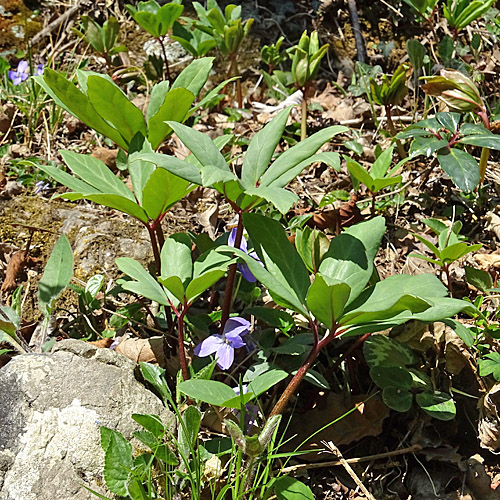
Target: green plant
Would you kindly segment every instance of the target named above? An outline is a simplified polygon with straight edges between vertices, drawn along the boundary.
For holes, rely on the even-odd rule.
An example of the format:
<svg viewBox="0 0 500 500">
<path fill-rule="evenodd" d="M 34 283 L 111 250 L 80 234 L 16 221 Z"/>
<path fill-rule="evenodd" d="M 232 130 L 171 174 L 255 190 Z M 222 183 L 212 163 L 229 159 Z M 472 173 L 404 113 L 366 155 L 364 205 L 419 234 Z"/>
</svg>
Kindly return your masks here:
<svg viewBox="0 0 500 500">
<path fill-rule="evenodd" d="M 286 213 L 297 199 L 297 195 L 285 189 L 286 185 L 302 172 L 305 167 L 316 161 L 322 161 L 336 168 L 340 168 L 340 160 L 337 153 L 322 153 L 315 155 L 316 151 L 336 134 L 347 131 L 347 127 L 337 126 L 328 127 L 289 149 L 269 165 L 286 126 L 290 108 L 280 112 L 275 118 L 253 137 L 244 157 L 240 177 L 235 175 L 213 141 L 202 133 L 180 124 L 168 122 L 181 140 L 192 152 L 192 156 L 185 161 L 181 161 L 174 157 L 153 153 L 133 155 L 132 161 L 151 162 L 194 184 L 214 188 L 224 196 L 238 216 L 238 226 L 235 247 L 240 248 L 243 229 L 242 214 L 256 209 L 270 203 L 282 213 Z M 230 269 L 222 316 L 222 326 L 229 316 L 236 265 L 232 265 Z"/>
<path fill-rule="evenodd" d="M 412 125 L 402 132 L 398 133 L 397 138 L 402 139 L 413 139 L 408 153 L 411 159 L 421 155 L 429 157 L 435 155 L 441 167 L 450 177 L 456 186 L 463 191 L 472 191 L 480 184 L 486 173 L 487 163 L 490 149 L 500 150 L 500 138 L 485 127 L 479 124 L 463 123 L 461 114 L 453 112 L 439 112 L 432 118 L 420 121 Z M 467 151 L 458 147 L 468 145 L 482 147 L 481 157 L 479 162 Z"/>
<path fill-rule="evenodd" d="M 198 2 L 193 2 L 193 6 L 198 14 L 199 21 L 195 23 L 196 27 L 212 36 L 215 39 L 217 47 L 221 53 L 229 58 L 230 64 L 227 73 L 226 80 L 234 76 L 239 77 L 238 58 L 242 43 L 247 36 L 254 20 L 253 18 L 248 19 L 243 23 L 241 17 L 241 7 L 233 4 L 228 4 L 223 13 L 216 0 L 207 0 L 206 5 L 206 9 Z M 240 79 L 236 80 L 237 90 L 238 108 L 243 108 L 243 99 Z"/>
<path fill-rule="evenodd" d="M 443 5 L 443 12 L 444 16 L 454 33 L 455 39 L 458 33 L 458 32 L 468 26 L 473 21 L 479 18 L 490 9 L 495 2 L 495 0 L 447 0 Z"/>
<path fill-rule="evenodd" d="M 186 24 L 184 25 L 176 21 L 173 26 L 172 31 L 172 39 L 180 43 L 183 48 L 194 57 L 197 58 L 205 56 L 208 52 L 216 46 L 216 41 L 212 35 L 204 31 L 197 28 L 196 23 L 187 17 L 185 20 Z"/>
<path fill-rule="evenodd" d="M 271 75 L 276 67 L 287 58 L 287 52 L 280 49 L 284 40 L 284 36 L 280 36 L 274 44 L 269 45 L 265 45 L 261 47 L 261 61 L 267 65 L 268 70 L 268 74 Z"/>
<path fill-rule="evenodd" d="M 163 55 L 163 59 L 165 64 L 166 78 L 170 83 L 171 79 L 168 60 L 165 48 L 165 38 L 168 32 L 172 27 L 175 21 L 179 18 L 182 13 L 184 8 L 182 4 L 182 0 L 172 0 L 164 5 L 160 6 L 155 0 L 149 0 L 146 2 L 139 2 L 137 8 L 129 4 L 125 6 L 127 10 L 132 17 L 142 28 L 153 36 L 161 44 Z"/>
<path fill-rule="evenodd" d="M 297 89 L 302 91 L 303 95 L 302 101 L 301 130 L 301 140 L 305 139 L 307 135 L 307 94 L 312 81 L 318 73 L 321 61 L 328 49 L 329 45 L 325 44 L 320 47 L 318 34 L 316 30 L 309 35 L 304 31 L 297 45 L 290 48 L 289 51 L 292 61 L 292 66 L 291 71 L 294 83 Z"/>
<path fill-rule="evenodd" d="M 61 235 L 53 248 L 45 267 L 44 272 L 38 284 L 38 307 L 44 317 L 41 327 L 39 348 L 42 348 L 46 338 L 49 325 L 49 321 L 54 305 L 55 301 L 60 294 L 68 285 L 73 273 L 73 255 L 71 247 L 65 235 Z M 19 332 L 20 326 L 20 307 L 11 308 L 0 304 L 0 341 L 5 342 L 11 345 L 20 352 L 29 352 L 30 350 L 26 342 Z"/>
<path fill-rule="evenodd" d="M 372 197 L 371 211 L 373 217 L 375 214 L 375 203 L 377 194 L 386 187 L 401 183 L 402 177 L 399 175 L 395 176 L 393 175 L 402 165 L 405 161 L 400 162 L 390 169 L 392 161 L 394 147 L 392 146 L 379 155 L 369 170 L 365 169 L 360 163 L 346 156 L 345 156 L 347 168 L 353 180 L 355 190 L 359 189 L 359 183 L 363 183 L 366 186 Z"/>
<path fill-rule="evenodd" d="M 88 43 L 99 54 L 106 60 L 106 64 L 110 67 L 112 63 L 111 57 L 121 52 L 128 51 L 124 45 L 116 45 L 120 28 L 119 22 L 112 16 L 105 21 L 102 26 L 88 16 L 81 16 L 81 30 L 74 30 L 77 35 Z"/>
<path fill-rule="evenodd" d="M 467 254 L 481 248 L 482 244 L 469 245 L 463 241 L 464 238 L 459 235 L 462 225 L 461 221 L 455 221 L 450 226 L 437 219 L 424 219 L 422 222 L 436 234 L 438 238 L 438 246 L 434 245 L 431 241 L 415 233 L 414 236 L 421 242 L 434 254 L 435 258 L 430 258 L 420 254 L 410 254 L 410 256 L 416 257 L 422 259 L 439 266 L 446 276 L 446 282 L 451 295 L 452 291 L 452 283 L 448 266 Z"/>
<path fill-rule="evenodd" d="M 415 10 L 433 27 L 433 22 L 432 20 L 437 4 L 439 0 L 404 0 L 404 2 L 411 6 Z"/>
<path fill-rule="evenodd" d="M 454 419 L 456 415 L 456 408 L 453 399 L 450 395 L 437 390 L 433 385 L 431 378 L 422 371 L 412 367 L 418 362 L 411 348 L 384 335 L 374 335 L 365 340 L 363 347 L 363 351 L 365 359 L 370 369 L 370 376 L 373 381 L 382 391 L 382 397 L 385 404 L 390 408 L 399 412 L 405 412 L 411 409 L 414 397 L 417 404 L 421 409 L 434 418 L 445 421 Z"/>
<path fill-rule="evenodd" d="M 388 129 L 391 136 L 395 137 L 397 133 L 392 118 L 392 107 L 400 104 L 408 91 L 406 83 L 412 72 L 411 66 L 406 63 L 402 63 L 396 70 L 390 79 L 386 74 L 382 75 L 382 81 L 379 85 L 374 78 L 370 78 L 370 91 L 374 102 L 379 105 L 384 106 L 386 114 Z M 395 139 L 397 145 L 399 154 L 401 158 L 405 158 L 407 155 L 398 138 Z"/>
</svg>

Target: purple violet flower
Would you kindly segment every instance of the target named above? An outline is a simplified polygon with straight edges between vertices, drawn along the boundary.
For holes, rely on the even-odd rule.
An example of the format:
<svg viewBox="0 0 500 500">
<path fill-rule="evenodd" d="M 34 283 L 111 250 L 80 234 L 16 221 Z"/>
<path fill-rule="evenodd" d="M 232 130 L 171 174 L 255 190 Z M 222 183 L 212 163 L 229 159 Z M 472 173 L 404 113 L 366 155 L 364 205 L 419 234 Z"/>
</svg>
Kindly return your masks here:
<svg viewBox="0 0 500 500">
<path fill-rule="evenodd" d="M 44 68 L 43 64 L 39 64 L 36 69 L 33 75 L 34 76 L 40 76 L 44 74 Z"/>
<path fill-rule="evenodd" d="M 229 369 L 233 363 L 234 359 L 234 353 L 235 349 L 245 346 L 245 341 L 241 338 L 249 332 L 250 322 L 240 317 L 232 317 L 227 320 L 222 334 L 216 334 L 212 335 L 203 341 L 194 348 L 194 354 L 200 357 L 205 357 L 214 354 L 217 360 L 217 365 L 223 370 Z"/>
<path fill-rule="evenodd" d="M 246 263 L 239 263 L 238 268 L 244 278 L 248 281 L 252 283 L 256 282 L 256 279 Z M 261 261 L 255 251 L 248 252 L 246 239 L 242 236 L 241 243 L 239 249 L 254 259 L 262 265 L 263 265 Z M 235 244 L 237 228 L 233 228 L 229 236 L 228 243 L 229 246 L 235 247 Z"/>
<path fill-rule="evenodd" d="M 28 61 L 21 60 L 18 65 L 16 71 L 9 70 L 8 75 L 9 79 L 11 79 L 14 85 L 18 85 L 25 81 L 29 76 L 29 66 Z"/>
</svg>

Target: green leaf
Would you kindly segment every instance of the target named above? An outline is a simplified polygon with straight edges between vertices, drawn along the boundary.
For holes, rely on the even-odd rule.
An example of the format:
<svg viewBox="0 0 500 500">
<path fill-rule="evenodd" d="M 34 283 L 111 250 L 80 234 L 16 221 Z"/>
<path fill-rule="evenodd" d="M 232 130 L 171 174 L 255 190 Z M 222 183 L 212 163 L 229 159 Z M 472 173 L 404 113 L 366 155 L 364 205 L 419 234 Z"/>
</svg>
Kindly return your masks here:
<svg viewBox="0 0 500 500">
<path fill-rule="evenodd" d="M 105 462 L 103 472 L 107 487 L 114 493 L 121 496 L 127 496 L 127 482 L 133 466 L 132 453 L 132 445 L 118 432 L 103 426 L 100 427 L 101 439 L 101 444 L 105 452 Z"/>
<path fill-rule="evenodd" d="M 474 344 L 476 338 L 473 332 L 459 321 L 452 319 L 444 319 L 442 322 L 452 328 L 459 338 L 464 342 L 467 347 L 472 347 Z"/>
<path fill-rule="evenodd" d="M 347 132 L 348 128 L 341 126 L 331 126 L 316 133 L 297 144 L 283 153 L 267 170 L 262 176 L 260 182 L 260 186 L 271 186 L 282 187 L 292 180 L 288 176 L 288 172 L 305 160 L 309 160 L 311 156 L 315 154 L 320 147 L 327 142 L 334 136 L 340 133 Z M 298 174 L 294 172 L 292 179 Z"/>
<path fill-rule="evenodd" d="M 448 246 L 443 249 L 440 254 L 440 257 L 443 262 L 450 263 L 454 262 L 470 252 L 474 252 L 482 247 L 482 244 L 469 245 L 463 242 L 459 242 Z"/>
<path fill-rule="evenodd" d="M 192 152 L 195 157 L 205 168 L 216 169 L 231 173 L 230 169 L 218 148 L 211 139 L 207 135 L 179 123 L 169 122 L 169 124 L 186 147 Z"/>
<path fill-rule="evenodd" d="M 226 270 L 212 270 L 214 271 L 209 271 L 193 279 L 186 289 L 186 300 L 191 304 L 203 293 L 207 290 L 224 276 Z"/>
<path fill-rule="evenodd" d="M 400 412 L 404 412 L 409 411 L 412 405 L 413 400 L 413 396 L 410 392 L 399 387 L 393 387 L 389 386 L 383 388 L 382 394 L 382 398 L 385 404 L 390 408 L 396 411 Z"/>
<path fill-rule="evenodd" d="M 144 162 L 148 162 L 165 169 L 177 176 L 188 181 L 201 186 L 203 182 L 199 168 L 185 160 L 180 160 L 176 157 L 157 153 L 134 153 L 129 161 L 135 168 L 140 168 L 140 163 Z M 139 166 L 135 167 L 135 163 L 139 163 Z"/>
<path fill-rule="evenodd" d="M 93 193 L 99 193 L 99 190 L 95 188 L 89 184 L 75 177 L 56 167 L 49 165 L 38 165 L 37 163 L 36 167 L 46 173 L 51 177 L 61 184 L 78 193 L 84 193 L 88 194 Z M 30 164 L 35 165 L 31 163 L 31 161 Z"/>
<path fill-rule="evenodd" d="M 161 279 L 165 279 L 174 276 L 179 277 L 184 287 L 188 285 L 193 275 L 193 265 L 191 253 L 192 242 L 188 235 L 184 233 L 178 233 L 168 237 L 165 241 L 161 251 Z"/>
<path fill-rule="evenodd" d="M 217 406 L 223 406 L 224 403 L 233 399 L 235 395 L 234 391 L 227 385 L 221 382 L 210 380 L 202 380 L 192 379 L 179 383 L 178 388 L 179 392 L 193 399 Z M 241 405 L 238 397 L 238 401 L 236 405 L 231 407 L 239 409 Z"/>
<path fill-rule="evenodd" d="M 373 179 L 371 175 L 357 162 L 349 158 L 346 158 L 346 166 L 351 176 L 363 184 L 372 192 L 373 184 Z"/>
<path fill-rule="evenodd" d="M 278 500 L 314 500 L 315 497 L 309 487 L 295 478 L 288 476 L 282 476 L 277 479 L 274 484 L 275 492 Z"/>
<path fill-rule="evenodd" d="M 409 371 L 405 368 L 401 366 L 382 366 L 378 364 L 370 368 L 370 377 L 377 386 L 383 389 L 387 387 L 393 387 L 401 389 L 410 389 L 413 383 L 413 379 Z"/>
<path fill-rule="evenodd" d="M 454 419 L 456 415 L 456 408 L 453 399 L 447 394 L 436 391 L 434 392 L 425 392 L 416 395 L 416 402 L 424 411 L 432 417 L 444 421 L 448 421 Z"/>
<path fill-rule="evenodd" d="M 447 154 L 438 154 L 437 158 L 442 168 L 451 178 L 457 187 L 463 191 L 469 192 L 474 190 L 479 183 L 480 177 L 479 167 L 477 161 L 469 154 L 464 151 L 455 148 L 451 148 Z"/>
<path fill-rule="evenodd" d="M 447 293 L 446 287 L 435 276 L 427 274 L 413 276 L 409 275 L 393 275 L 362 292 L 355 302 L 351 303 L 341 320 L 341 324 L 359 324 L 377 320 L 385 320 L 403 311 L 409 311 L 413 313 L 420 313 L 432 306 L 428 299 L 435 297 L 444 297 Z"/>
<path fill-rule="evenodd" d="M 45 316 L 50 315 L 54 301 L 69 283 L 73 274 L 73 253 L 67 237 L 63 234 L 56 243 L 48 260 L 43 274 L 38 285 L 38 290 L 39 308 Z"/>
<path fill-rule="evenodd" d="M 184 121 L 195 98 L 195 94 L 184 88 L 176 88 L 171 90 L 167 93 L 163 102 L 156 113 L 149 118 L 148 123 L 148 139 L 151 144 L 152 148 L 156 150 L 161 144 L 165 137 L 170 134 L 172 129 L 169 124 L 172 122 L 180 122 Z"/>
<path fill-rule="evenodd" d="M 157 168 L 150 176 L 142 192 L 143 208 L 151 220 L 155 220 L 169 208 L 179 201 L 190 192 L 189 182 L 173 174 L 162 168 Z"/>
<path fill-rule="evenodd" d="M 465 144 L 497 150 L 500 150 L 500 136 L 496 134 L 490 132 L 485 129 L 481 134 L 474 135 L 470 135 L 462 138 L 457 142 Z"/>
<path fill-rule="evenodd" d="M 87 86 L 87 95 L 92 106 L 98 111 L 99 115 L 114 126 L 122 136 L 129 143 L 137 132 L 139 132 L 146 137 L 146 125 L 142 111 L 131 102 L 128 99 L 119 87 L 102 77 L 92 75 L 88 77 Z"/>
<path fill-rule="evenodd" d="M 118 268 L 136 281 L 128 281 L 123 283 L 122 286 L 125 289 L 159 303 L 163 305 L 168 305 L 169 303 L 168 297 L 161 285 L 145 270 L 139 262 L 131 258 L 125 257 L 115 259 L 115 262 Z"/>
<path fill-rule="evenodd" d="M 425 46 L 416 39 L 408 39 L 406 44 L 406 48 L 408 53 L 409 58 L 412 64 L 417 72 L 423 65 L 424 58 L 427 52 Z"/>
<path fill-rule="evenodd" d="M 348 301 L 351 290 L 349 286 L 345 283 L 336 281 L 327 282 L 321 274 L 317 272 L 314 282 L 310 287 L 307 296 L 307 304 L 310 310 L 318 320 L 319 320 L 329 329 L 333 328 L 334 324 L 340 319 L 345 305 Z"/>
<path fill-rule="evenodd" d="M 398 366 L 403 367 L 415 364 L 417 360 L 412 350 L 404 344 L 392 339 L 385 335 L 371 335 L 363 344 L 363 353 L 366 361 L 370 368 L 378 366 Z"/>
<path fill-rule="evenodd" d="M 206 57 L 197 59 L 190 63 L 178 76 L 172 85 L 172 89 L 179 88 L 184 88 L 191 92 L 195 96 L 197 96 L 207 81 L 215 59 L 214 57 Z"/>
<path fill-rule="evenodd" d="M 245 154 L 241 172 L 241 178 L 242 182 L 245 187 L 252 187 L 257 186 L 259 179 L 266 170 L 285 129 L 288 117 L 292 107 L 288 107 L 284 109 L 253 137 Z"/>
<path fill-rule="evenodd" d="M 161 420 L 157 415 L 141 414 L 132 414 L 132 419 L 141 425 L 145 429 L 151 433 L 155 438 L 162 438 L 165 434 L 167 430 L 163 424 Z"/>
<path fill-rule="evenodd" d="M 87 96 L 82 92 L 71 82 L 50 68 L 46 68 L 44 72 L 43 76 L 36 77 L 36 82 L 43 87 L 46 92 L 54 99 L 56 103 L 62 107 L 71 114 L 78 118 L 90 127 L 108 137 L 121 147 L 127 151 L 128 145 L 125 140 L 117 130 L 107 123 L 100 116 L 90 102 Z"/>
<path fill-rule="evenodd" d="M 182 421 L 179 426 L 178 433 L 178 445 L 179 451 L 183 457 L 187 458 L 195 451 L 202 415 L 200 411 L 196 406 L 191 405 L 187 407 L 182 416 Z"/>
<path fill-rule="evenodd" d="M 95 188 L 101 193 L 107 193 L 121 196 L 135 203 L 135 199 L 132 193 L 122 181 L 116 177 L 108 167 L 101 161 L 88 155 L 80 154 L 69 151 L 60 150 L 60 153 L 70 170 L 76 175 Z"/>
<path fill-rule="evenodd" d="M 277 281 L 293 296 L 294 303 L 303 311 L 306 297 L 310 283 L 309 274 L 302 260 L 294 247 L 290 242 L 280 222 L 258 214 L 244 213 L 243 222 L 253 244 L 254 249 L 267 270 L 273 277 Z"/>
<path fill-rule="evenodd" d="M 255 306 L 253 307 L 247 307 L 245 310 L 245 314 L 254 316 L 259 319 L 263 321 L 270 326 L 277 328 L 283 331 L 288 331 L 295 324 L 292 316 L 285 311 L 278 309 L 271 309 L 267 307 L 262 307 Z"/>
<path fill-rule="evenodd" d="M 381 153 L 375 161 L 370 170 L 370 174 L 372 178 L 376 179 L 380 179 L 385 177 L 391 165 L 393 156 L 394 146 L 392 146 L 387 149 Z"/>
<path fill-rule="evenodd" d="M 500 381 L 500 353 L 496 352 L 492 352 L 483 356 L 478 360 L 479 374 L 482 376 L 487 376 L 491 374 L 495 380 Z"/>
<path fill-rule="evenodd" d="M 170 391 L 164 377 L 165 370 L 158 366 L 150 364 L 151 363 L 140 362 L 140 366 L 141 372 L 145 380 L 151 384 L 158 391 L 162 397 L 164 402 L 168 402 L 172 401 L 172 399 Z"/>
<path fill-rule="evenodd" d="M 375 217 L 369 221 L 357 224 L 349 228 L 332 240 L 329 250 L 325 255 L 318 271 L 328 279 L 346 283 L 352 290 L 347 304 L 351 303 L 361 292 L 365 287 L 373 273 L 373 261 L 380 245 L 381 240 L 385 230 L 385 220 L 381 217 Z"/>
<path fill-rule="evenodd" d="M 484 293 L 488 293 L 488 290 L 493 287 L 493 280 L 489 272 L 466 265 L 465 268 L 466 279 L 468 283 L 469 283 Z"/>
</svg>

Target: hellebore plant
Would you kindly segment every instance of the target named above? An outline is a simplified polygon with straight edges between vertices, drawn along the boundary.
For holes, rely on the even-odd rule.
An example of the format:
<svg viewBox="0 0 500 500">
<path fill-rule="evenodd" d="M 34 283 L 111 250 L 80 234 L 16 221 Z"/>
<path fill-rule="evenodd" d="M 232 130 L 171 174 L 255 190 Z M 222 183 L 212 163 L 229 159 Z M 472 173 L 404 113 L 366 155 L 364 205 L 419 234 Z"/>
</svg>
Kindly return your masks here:
<svg viewBox="0 0 500 500">
<path fill-rule="evenodd" d="M 108 68 L 112 65 L 111 56 L 122 52 L 126 52 L 127 48 L 123 45 L 115 46 L 119 33 L 120 27 L 119 23 L 115 17 L 111 16 L 104 22 L 102 26 L 88 16 L 81 16 L 82 30 L 74 30 L 75 33 L 86 42 L 99 54 L 105 59 Z"/>
<path fill-rule="evenodd" d="M 166 54 L 165 45 L 165 39 L 168 32 L 172 27 L 175 21 L 179 18 L 182 13 L 184 8 L 181 4 L 183 0 L 173 0 L 161 6 L 154 0 L 149 0 L 146 2 L 139 2 L 137 8 L 128 4 L 125 7 L 134 20 L 146 31 L 152 35 L 160 44 L 162 49 L 167 81 L 171 81 L 168 59 Z"/>
<path fill-rule="evenodd" d="M 230 167 L 214 142 L 205 134 L 178 123 L 168 122 L 179 138 L 193 154 L 182 161 L 172 156 L 152 153 L 134 155 L 131 161 L 151 162 L 194 184 L 215 189 L 223 195 L 238 216 L 238 223 L 234 239 L 234 248 L 239 249 L 242 241 L 243 231 L 242 215 L 268 203 L 272 204 L 284 215 L 298 199 L 297 195 L 284 188 L 312 162 L 323 161 L 339 171 L 340 167 L 340 159 L 338 153 L 326 152 L 315 154 L 319 148 L 337 134 L 349 130 L 342 126 L 332 126 L 322 130 L 284 152 L 269 166 L 286 125 L 290 111 L 287 107 L 253 137 L 243 158 L 240 178 L 236 175 Z M 222 328 L 229 317 L 237 265 L 233 264 L 229 270 L 222 312 L 221 324 Z M 243 251 L 259 268 L 261 264 Z"/>
<path fill-rule="evenodd" d="M 217 361 L 217 365 L 223 370 L 227 370 L 232 366 L 234 359 L 234 351 L 239 348 L 244 347 L 246 344 L 242 337 L 246 335 L 249 331 L 250 326 L 250 322 L 240 317 L 231 317 L 226 322 L 222 334 L 215 334 L 207 338 L 194 348 L 194 353 L 199 357 L 205 357 L 214 354 Z"/>
<path fill-rule="evenodd" d="M 233 77 L 239 77 L 238 61 L 238 57 L 243 40 L 246 38 L 255 19 L 249 18 L 243 23 L 241 17 L 241 5 L 228 4 L 223 13 L 216 0 L 207 0 L 206 5 L 206 9 L 198 2 L 192 2 L 200 20 L 194 24 L 199 29 L 205 32 L 213 37 L 220 52 L 230 60 L 230 64 L 227 72 L 226 79 Z M 238 108 L 242 108 L 243 104 L 243 99 L 241 85 L 241 78 L 236 79 Z"/>
</svg>

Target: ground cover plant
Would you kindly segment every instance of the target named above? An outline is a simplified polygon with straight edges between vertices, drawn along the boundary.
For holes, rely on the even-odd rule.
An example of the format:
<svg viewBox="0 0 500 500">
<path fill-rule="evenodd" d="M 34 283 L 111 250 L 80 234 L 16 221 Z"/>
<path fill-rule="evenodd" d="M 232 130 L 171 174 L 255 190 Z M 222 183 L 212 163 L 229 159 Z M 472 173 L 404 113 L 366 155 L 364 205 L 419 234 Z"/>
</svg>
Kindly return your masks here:
<svg viewBox="0 0 500 500">
<path fill-rule="evenodd" d="M 137 361 L 141 379 L 172 413 L 169 422 L 153 414 L 130 414 L 137 427 L 132 442 L 112 427 L 99 423 L 105 494 L 85 486 L 95 498 L 159 499 L 196 499 L 431 498 L 495 498 L 499 469 L 500 412 L 494 402 L 499 382 L 498 268 L 500 157 L 498 68 L 498 11 L 494 1 L 390 1 L 374 7 L 367 2 L 285 2 L 279 7 L 272 3 L 153 1 L 74 13 L 80 29 L 68 30 L 66 56 L 58 58 L 65 37 L 51 28 L 39 35 L 54 37 L 48 49 L 28 35 L 0 55 L 0 152 L 1 289 L 0 314 L 0 351 L 3 362 L 30 352 L 49 352 L 60 339 L 74 338 L 116 351 Z M 82 208 L 96 215 L 84 238 L 67 224 Z M 66 221 L 52 227 L 35 213 L 63 207 Z M 92 267 L 84 267 L 83 248 L 91 241 Z M 110 236 L 122 246 L 101 247 Z M 387 469 L 382 479 L 376 471 L 380 460 Z M 270 36 L 270 26 L 280 26 L 281 36 Z M 25 26 L 44 11 L 25 15 Z M 154 58 L 146 51 L 156 43 L 158 50 Z M 147 347 L 147 358 L 134 355 Z"/>
</svg>

